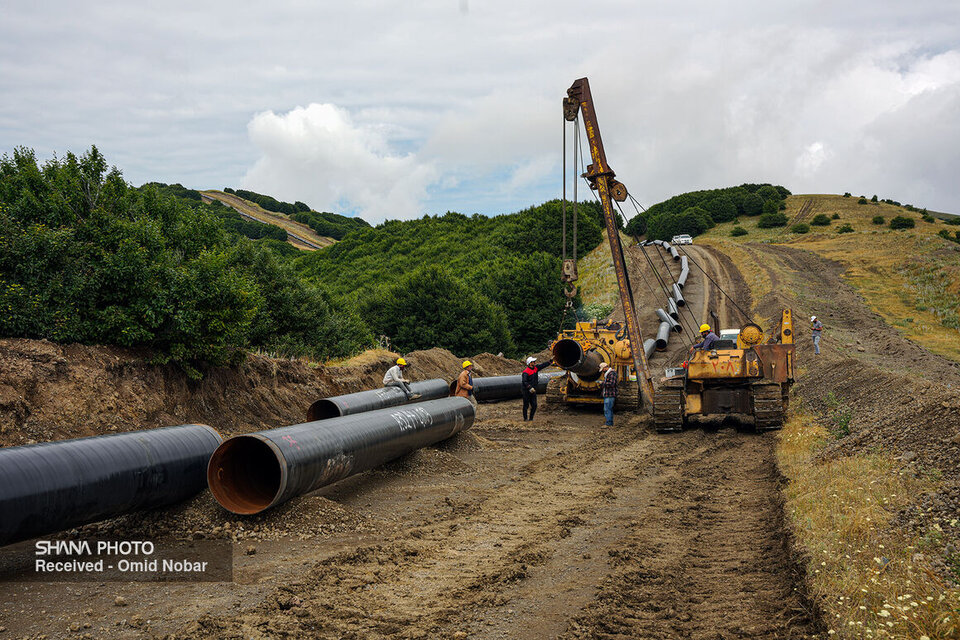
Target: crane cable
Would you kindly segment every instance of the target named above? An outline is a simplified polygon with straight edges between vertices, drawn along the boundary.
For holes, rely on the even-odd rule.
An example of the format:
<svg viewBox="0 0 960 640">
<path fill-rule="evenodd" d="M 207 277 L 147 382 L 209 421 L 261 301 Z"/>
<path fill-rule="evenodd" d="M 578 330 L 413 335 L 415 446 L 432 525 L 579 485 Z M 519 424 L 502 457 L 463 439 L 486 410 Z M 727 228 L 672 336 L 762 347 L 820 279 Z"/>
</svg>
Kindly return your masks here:
<svg viewBox="0 0 960 640">
<path fill-rule="evenodd" d="M 756 324 L 753 320 L 750 315 L 745 312 L 736 302 L 733 297 L 727 294 L 714 279 L 710 277 L 700 264 L 696 262 L 690 254 L 685 251 L 682 247 L 678 246 L 678 250 L 688 257 L 688 258 L 716 287 L 720 292 L 720 293 L 726 297 L 748 322 Z"/>
</svg>

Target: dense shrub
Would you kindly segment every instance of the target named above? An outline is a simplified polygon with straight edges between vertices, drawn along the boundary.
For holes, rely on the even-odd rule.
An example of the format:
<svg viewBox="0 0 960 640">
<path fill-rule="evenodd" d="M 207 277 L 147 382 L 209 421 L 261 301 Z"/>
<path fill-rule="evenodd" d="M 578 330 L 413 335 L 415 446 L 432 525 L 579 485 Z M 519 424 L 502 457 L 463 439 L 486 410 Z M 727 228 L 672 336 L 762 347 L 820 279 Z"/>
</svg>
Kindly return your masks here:
<svg viewBox="0 0 960 640">
<path fill-rule="evenodd" d="M 404 351 L 442 347 L 459 354 L 515 352 L 503 309 L 453 275 L 451 271 L 441 265 L 431 265 L 413 271 L 392 284 L 379 286 L 361 303 L 360 310 L 375 332 L 389 336 L 395 348 Z"/>
<path fill-rule="evenodd" d="M 960 225 L 960 215 L 954 215 L 944 220 L 944 223 L 948 225 Z"/>
<path fill-rule="evenodd" d="M 652 206 L 641 216 L 635 216 L 626 227 L 627 232 L 633 235 L 640 235 L 645 228 L 648 238 L 667 239 L 679 233 L 686 233 L 695 236 L 718 223 L 732 221 L 741 215 L 756 216 L 762 214 L 766 201 L 775 209 L 785 208 L 784 198 L 790 195 L 790 191 L 780 185 L 760 184 L 743 184 L 737 187 L 696 191 L 678 195 Z"/>
<path fill-rule="evenodd" d="M 851 193 L 849 192 L 845 192 L 843 195 L 843 197 L 847 198 L 851 197 Z"/>
<path fill-rule="evenodd" d="M 379 285 L 391 286 L 410 272 L 427 265 L 442 265 L 455 280 L 467 284 L 505 312 L 515 353 L 541 350 L 555 334 L 565 301 L 559 279 L 562 238 L 562 202 L 555 200 L 517 213 L 492 217 L 454 213 L 406 221 L 388 221 L 376 227 L 358 229 L 333 246 L 303 256 L 297 261 L 301 272 L 323 283 L 335 297 L 355 300 L 362 306 Z M 584 256 L 602 241 L 602 213 L 598 203 L 580 203 L 578 210 L 578 255 Z M 572 242 L 568 228 L 568 244 Z M 572 215 L 568 204 L 567 215 Z"/>
<path fill-rule="evenodd" d="M 936 218 L 925 212 L 926 213 L 923 213 L 921 217 L 922 221 L 929 223 L 934 223 L 936 222 Z"/>
<path fill-rule="evenodd" d="M 270 339 L 274 345 L 287 333 L 298 335 L 297 314 L 304 314 L 316 325 L 315 342 L 300 340 L 303 351 L 318 357 L 344 353 L 343 344 L 359 345 L 369 336 L 358 326 L 353 337 L 318 335 L 340 321 L 332 315 L 314 315 L 315 297 L 302 301 L 307 307 L 296 309 L 289 299 L 285 309 L 266 302 L 282 288 L 310 288 L 289 270 L 279 279 L 269 278 L 261 271 L 271 258 L 262 249 L 228 234 L 219 218 L 206 207 L 192 207 L 182 198 L 165 195 L 152 185 L 140 190 L 128 186 L 95 147 L 79 158 L 71 153 L 38 167 L 33 151 L 21 148 L 0 160 L 0 310 L 0 337 L 48 338 L 55 341 L 150 347 L 157 361 L 177 361 L 195 376 L 197 363 L 222 364 L 238 360 L 247 346 L 268 346 L 257 327 L 270 323 Z"/>
<path fill-rule="evenodd" d="M 746 235 L 748 234 L 747 230 L 740 226 L 736 226 L 731 230 L 730 235 L 734 237 Z"/>
<path fill-rule="evenodd" d="M 778 211 L 771 213 L 764 213 L 759 219 L 757 224 L 758 228 L 773 228 L 786 226 L 788 222 L 787 216 Z"/>
<path fill-rule="evenodd" d="M 904 216 L 896 216 L 890 221 L 889 226 L 890 228 L 895 230 L 900 229 L 915 228 L 915 220 L 912 218 Z"/>
<path fill-rule="evenodd" d="M 815 226 L 827 226 L 831 224 L 831 218 L 825 214 L 818 214 L 810 221 L 810 225 Z"/>
<path fill-rule="evenodd" d="M 875 193 L 871 198 L 871 202 L 876 203 L 878 202 L 878 197 Z"/>
<path fill-rule="evenodd" d="M 881 225 L 885 224 L 885 220 L 884 216 L 880 215 L 876 215 L 871 220 L 873 224 L 877 225 Z"/>
<path fill-rule="evenodd" d="M 810 230 L 810 225 L 803 223 L 799 223 L 792 226 L 790 230 L 794 233 L 799 234 L 807 234 Z"/>
<path fill-rule="evenodd" d="M 370 224 L 359 218 L 345 216 L 328 212 L 316 212 L 307 210 L 295 212 L 291 218 L 310 227 L 320 236 L 327 236 L 339 240 L 352 231 L 363 228 L 369 228 Z"/>
<path fill-rule="evenodd" d="M 854 231 L 853 227 L 849 224 L 844 224 L 837 229 L 837 233 L 849 233 Z"/>
</svg>

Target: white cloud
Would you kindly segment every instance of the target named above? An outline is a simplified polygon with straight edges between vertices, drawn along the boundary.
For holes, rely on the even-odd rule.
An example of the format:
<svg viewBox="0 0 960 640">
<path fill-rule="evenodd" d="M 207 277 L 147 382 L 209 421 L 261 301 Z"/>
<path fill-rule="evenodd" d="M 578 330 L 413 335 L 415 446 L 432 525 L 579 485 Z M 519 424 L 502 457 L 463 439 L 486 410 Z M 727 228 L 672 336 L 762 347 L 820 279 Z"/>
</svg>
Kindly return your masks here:
<svg viewBox="0 0 960 640">
<path fill-rule="evenodd" d="M 422 204 L 430 184 L 437 180 L 438 174 L 431 163 L 420 163 L 414 154 L 399 155 L 393 154 L 380 126 L 355 124 L 347 111 L 330 104 L 312 104 L 278 115 L 271 111 L 257 114 L 248 125 L 250 139 L 262 154 L 243 179 L 243 187 L 289 200 L 302 200 L 317 210 L 353 212 L 371 222 L 379 222 L 386 218 L 410 219 L 423 215 Z"/>
</svg>

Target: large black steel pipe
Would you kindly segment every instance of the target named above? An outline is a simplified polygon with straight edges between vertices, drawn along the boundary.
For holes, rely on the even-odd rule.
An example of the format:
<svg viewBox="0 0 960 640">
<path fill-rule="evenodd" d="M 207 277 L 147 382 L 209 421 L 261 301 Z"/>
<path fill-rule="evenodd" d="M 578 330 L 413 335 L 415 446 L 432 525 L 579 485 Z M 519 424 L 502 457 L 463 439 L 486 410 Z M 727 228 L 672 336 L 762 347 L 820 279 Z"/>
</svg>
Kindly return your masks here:
<svg viewBox="0 0 960 640">
<path fill-rule="evenodd" d="M 673 299 L 679 308 L 686 305 L 681 289 L 675 282 L 672 286 Z"/>
<path fill-rule="evenodd" d="M 441 398 L 448 395 L 448 383 L 441 378 L 411 383 L 411 392 L 421 394 L 420 398 L 410 401 L 402 390 L 396 387 L 386 387 L 317 400 L 309 407 L 307 413 L 307 422 L 345 416 L 404 404 Z"/>
<path fill-rule="evenodd" d="M 182 425 L 156 429 L 51 442 L 0 449 L 0 546 L 139 510 L 166 505 L 187 499 L 204 488 L 207 461 L 222 440 L 215 430 L 205 425 Z"/>
<path fill-rule="evenodd" d="M 209 461 L 207 479 L 212 494 L 223 507 L 236 514 L 254 514 L 279 504 L 291 498 L 317 489 L 379 465 L 415 450 L 443 440 L 471 427 L 475 417 L 473 406 L 466 398 L 450 397 L 416 404 L 378 410 L 326 420 L 311 422 L 230 438 L 216 449 Z"/>
<path fill-rule="evenodd" d="M 656 349 L 662 351 L 666 349 L 668 342 L 670 333 L 672 328 L 670 323 L 666 322 L 661 322 L 658 329 L 656 340 Z"/>
<path fill-rule="evenodd" d="M 600 374 L 599 366 L 604 358 L 595 350 L 584 351 L 580 344 L 575 340 L 567 338 L 557 341 L 554 345 L 552 350 L 555 364 L 565 370 L 570 371 L 587 380 L 596 379 Z"/>
<path fill-rule="evenodd" d="M 662 308 L 657 308 L 656 313 L 661 322 L 665 322 L 671 325 L 672 329 L 677 332 L 682 332 L 682 325 L 667 314 Z"/>
<path fill-rule="evenodd" d="M 473 377 L 474 397 L 479 402 L 493 402 L 511 399 L 516 399 L 522 397 L 522 375 L 510 375 L 509 376 Z M 537 392 L 541 394 L 546 392 L 547 383 L 551 378 L 564 375 L 564 372 L 545 372 L 541 371 L 538 375 Z M 453 380 L 448 387 L 451 395 L 455 392 L 457 381 Z"/>
</svg>

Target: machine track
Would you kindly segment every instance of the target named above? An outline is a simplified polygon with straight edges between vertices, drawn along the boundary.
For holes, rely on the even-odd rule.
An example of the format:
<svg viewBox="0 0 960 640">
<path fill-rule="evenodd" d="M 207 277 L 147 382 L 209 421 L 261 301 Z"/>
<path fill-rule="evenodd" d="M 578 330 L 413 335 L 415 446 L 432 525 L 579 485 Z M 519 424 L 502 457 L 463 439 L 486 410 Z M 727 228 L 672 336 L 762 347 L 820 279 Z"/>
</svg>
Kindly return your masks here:
<svg viewBox="0 0 960 640">
<path fill-rule="evenodd" d="M 560 407 L 564 405 L 563 401 L 567 379 L 566 375 L 550 378 L 548 382 L 545 395 L 546 405 L 553 407 Z"/>
<path fill-rule="evenodd" d="M 635 383 L 630 382 L 619 385 L 618 391 L 614 407 L 616 411 L 636 411 L 639 406 L 640 395 L 638 386 Z"/>
<path fill-rule="evenodd" d="M 655 429 L 659 433 L 679 432 L 683 430 L 684 421 L 683 414 L 683 386 L 675 382 L 669 381 L 654 391 L 654 407 L 653 416 Z"/>
<path fill-rule="evenodd" d="M 752 388 L 754 414 L 757 431 L 768 431 L 782 428 L 784 420 L 784 404 L 781 384 L 755 384 Z"/>
</svg>

